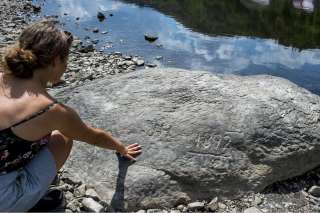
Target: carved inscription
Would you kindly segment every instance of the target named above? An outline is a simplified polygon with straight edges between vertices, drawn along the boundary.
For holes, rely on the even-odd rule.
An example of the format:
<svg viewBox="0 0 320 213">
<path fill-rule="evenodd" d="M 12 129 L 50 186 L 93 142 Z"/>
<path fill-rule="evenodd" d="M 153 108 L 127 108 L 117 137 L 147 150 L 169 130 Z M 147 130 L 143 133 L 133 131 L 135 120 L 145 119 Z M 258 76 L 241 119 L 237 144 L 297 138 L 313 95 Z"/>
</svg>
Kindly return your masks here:
<svg viewBox="0 0 320 213">
<path fill-rule="evenodd" d="M 223 151 L 226 149 L 230 148 L 231 138 L 228 136 L 223 136 L 219 134 L 214 133 L 205 135 L 198 134 L 198 136 L 194 142 L 194 148 L 198 149 L 196 150 L 211 151 Z"/>
</svg>

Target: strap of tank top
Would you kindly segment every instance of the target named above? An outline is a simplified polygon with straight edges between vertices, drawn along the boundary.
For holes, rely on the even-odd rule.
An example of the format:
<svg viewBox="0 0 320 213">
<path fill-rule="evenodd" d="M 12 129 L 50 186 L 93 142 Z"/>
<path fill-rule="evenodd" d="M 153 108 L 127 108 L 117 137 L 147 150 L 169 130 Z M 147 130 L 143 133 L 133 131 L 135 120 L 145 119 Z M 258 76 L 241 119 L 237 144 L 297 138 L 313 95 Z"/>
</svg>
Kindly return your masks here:
<svg viewBox="0 0 320 213">
<path fill-rule="evenodd" d="M 56 103 L 60 103 L 56 100 L 54 100 L 54 102 L 50 104 L 45 108 L 35 113 L 19 122 L 11 126 L 10 128 L 13 127 L 17 126 L 23 123 L 36 117 L 42 114 L 52 108 L 52 106 L 56 104 Z"/>
</svg>

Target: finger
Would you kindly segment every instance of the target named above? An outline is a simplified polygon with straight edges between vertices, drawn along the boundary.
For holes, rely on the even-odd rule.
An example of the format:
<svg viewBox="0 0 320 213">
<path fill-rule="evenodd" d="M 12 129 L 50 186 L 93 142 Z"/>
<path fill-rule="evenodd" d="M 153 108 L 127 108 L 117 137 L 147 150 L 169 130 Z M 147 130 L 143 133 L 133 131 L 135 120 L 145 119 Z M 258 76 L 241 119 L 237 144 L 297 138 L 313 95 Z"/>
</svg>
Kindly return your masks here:
<svg viewBox="0 0 320 213">
<path fill-rule="evenodd" d="M 133 150 L 134 151 L 142 149 L 142 147 L 140 146 L 136 146 L 138 147 L 133 147 L 128 149 L 129 151 Z"/>
<path fill-rule="evenodd" d="M 130 155 L 133 156 L 135 158 L 141 155 L 143 153 L 141 152 L 142 153 L 132 154 Z"/>
<path fill-rule="evenodd" d="M 125 157 L 131 160 L 136 161 L 136 159 L 135 158 L 128 154 L 126 155 L 125 156 Z"/>
<path fill-rule="evenodd" d="M 142 152 L 142 150 L 137 150 L 139 151 L 132 151 L 127 154 L 132 155 L 137 154 Z"/>
<path fill-rule="evenodd" d="M 139 146 L 139 144 L 137 143 L 133 143 L 135 144 L 132 144 L 126 147 L 128 148 L 135 147 L 135 146 Z"/>
</svg>

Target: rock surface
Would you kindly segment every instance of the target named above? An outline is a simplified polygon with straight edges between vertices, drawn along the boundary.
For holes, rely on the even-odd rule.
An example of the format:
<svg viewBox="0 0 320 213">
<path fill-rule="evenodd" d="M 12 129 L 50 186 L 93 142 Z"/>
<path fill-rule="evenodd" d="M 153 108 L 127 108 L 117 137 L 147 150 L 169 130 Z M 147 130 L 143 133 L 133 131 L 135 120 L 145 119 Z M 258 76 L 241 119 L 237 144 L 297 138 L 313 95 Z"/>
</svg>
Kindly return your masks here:
<svg viewBox="0 0 320 213">
<path fill-rule="evenodd" d="M 217 195 L 221 197 L 235 197 L 251 191 L 259 191 L 273 182 L 298 175 L 317 166 L 320 159 L 319 152 L 320 127 L 319 122 L 320 110 L 320 98 L 284 79 L 268 76 L 259 76 L 247 77 L 215 75 L 206 72 L 188 71 L 172 69 L 155 69 L 130 73 L 106 79 L 94 81 L 89 85 L 59 92 L 55 94 L 78 111 L 83 119 L 95 126 L 108 130 L 126 144 L 138 142 L 144 147 L 144 153 L 134 165 L 107 151 L 81 143 L 77 144 L 66 167 L 69 171 L 94 185 L 100 196 L 121 210 L 134 210 L 176 206 L 187 203 L 191 200 L 209 199 Z"/>
</svg>

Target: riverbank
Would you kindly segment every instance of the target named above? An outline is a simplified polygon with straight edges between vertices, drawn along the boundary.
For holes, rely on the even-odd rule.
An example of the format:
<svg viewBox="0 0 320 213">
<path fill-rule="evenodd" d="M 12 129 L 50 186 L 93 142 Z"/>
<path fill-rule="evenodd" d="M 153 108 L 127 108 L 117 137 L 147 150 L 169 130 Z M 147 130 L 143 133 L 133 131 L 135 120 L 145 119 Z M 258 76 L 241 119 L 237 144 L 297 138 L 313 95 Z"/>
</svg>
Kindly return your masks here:
<svg viewBox="0 0 320 213">
<path fill-rule="evenodd" d="M 276 183 L 269 187 L 262 193 L 254 193 L 237 200 L 222 200 L 215 198 L 205 201 L 190 201 L 180 205 L 173 209 L 152 209 L 139 211 L 140 213 L 147 212 L 175 212 L 198 211 L 227 212 L 239 212 L 243 211 L 248 212 L 305 212 L 318 211 L 316 207 L 319 203 L 316 185 L 319 184 L 320 170 L 314 170 L 302 176 L 278 183 Z M 64 87 L 77 87 L 99 78 L 136 71 L 139 67 L 143 67 L 144 62 L 142 58 L 137 56 L 125 56 L 120 53 L 114 53 L 106 54 L 95 50 L 91 44 L 83 46 L 80 40 L 76 39 L 71 50 L 69 66 L 68 70 L 63 77 L 63 82 L 50 90 L 55 90 Z M 84 183 L 77 177 L 72 176 L 68 171 L 60 172 L 60 181 L 57 187 L 64 190 L 67 202 L 65 207 L 60 210 L 67 212 L 75 212 L 93 210 L 113 211 L 107 203 L 101 200 L 98 195 L 89 183 Z M 3 47 L 14 42 L 23 27 L 27 25 L 30 21 L 30 16 L 36 15 L 41 8 L 32 4 L 31 1 L 14 0 L 12 1 L 5 0 L 0 3 L 1 12 L 0 17 L 3 21 L 0 25 L 0 47 Z"/>
</svg>

